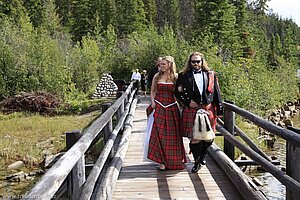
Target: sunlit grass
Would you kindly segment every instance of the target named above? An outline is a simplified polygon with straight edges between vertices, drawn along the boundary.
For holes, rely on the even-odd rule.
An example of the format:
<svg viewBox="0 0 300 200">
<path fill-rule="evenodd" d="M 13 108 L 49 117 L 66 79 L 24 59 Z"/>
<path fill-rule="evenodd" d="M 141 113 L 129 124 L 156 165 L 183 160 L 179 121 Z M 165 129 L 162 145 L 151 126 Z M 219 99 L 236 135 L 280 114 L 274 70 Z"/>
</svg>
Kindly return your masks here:
<svg viewBox="0 0 300 200">
<path fill-rule="evenodd" d="M 46 150 L 51 152 L 53 154 L 60 152 L 65 148 L 65 132 L 82 129 L 88 125 L 99 113 L 94 113 L 90 115 L 74 116 L 76 115 L 67 115 L 50 117 L 23 113 L 14 113 L 10 115 L 6 115 L 0 114 L 0 153 L 1 161 L 0 166 L 7 165 L 17 160 L 21 160 L 25 162 L 25 164 L 32 166 L 40 163 L 43 159 L 42 152 Z"/>
</svg>

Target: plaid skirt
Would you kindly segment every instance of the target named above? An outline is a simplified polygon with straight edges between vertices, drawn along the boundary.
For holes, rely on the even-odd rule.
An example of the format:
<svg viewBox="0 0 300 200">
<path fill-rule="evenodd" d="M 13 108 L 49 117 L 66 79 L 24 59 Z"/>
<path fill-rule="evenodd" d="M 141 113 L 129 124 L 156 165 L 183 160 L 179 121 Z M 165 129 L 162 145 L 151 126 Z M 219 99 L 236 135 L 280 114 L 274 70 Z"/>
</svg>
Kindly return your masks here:
<svg viewBox="0 0 300 200">
<path fill-rule="evenodd" d="M 183 108 L 182 114 L 180 126 L 180 132 L 182 137 L 185 137 L 192 138 L 193 132 L 194 121 L 195 119 L 196 113 L 198 109 L 192 108 L 185 108 L 184 110 Z M 215 115 L 214 116 L 213 106 L 208 106 L 209 108 L 204 110 L 207 110 L 209 113 L 208 117 L 209 117 L 211 124 L 211 126 L 215 133 L 216 129 L 216 125 L 217 119 Z"/>
<path fill-rule="evenodd" d="M 155 111 L 153 116 L 154 120 L 150 137 L 149 141 L 148 158 L 149 159 L 161 164 L 165 165 L 167 169 L 182 169 L 185 167 L 184 163 L 186 162 L 186 158 L 185 151 L 182 138 L 180 134 L 179 117 L 179 110 L 176 104 L 169 107 L 165 108 L 158 104 L 156 104 Z"/>
</svg>

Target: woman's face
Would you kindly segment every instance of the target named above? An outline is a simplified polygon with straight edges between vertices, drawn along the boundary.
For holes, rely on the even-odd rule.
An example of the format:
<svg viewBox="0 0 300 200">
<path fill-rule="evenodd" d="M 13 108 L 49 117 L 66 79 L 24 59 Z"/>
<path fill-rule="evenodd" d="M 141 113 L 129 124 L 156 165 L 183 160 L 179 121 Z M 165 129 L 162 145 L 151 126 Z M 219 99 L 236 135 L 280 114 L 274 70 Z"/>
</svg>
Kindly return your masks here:
<svg viewBox="0 0 300 200">
<path fill-rule="evenodd" d="M 160 61 L 160 71 L 165 72 L 170 69 L 170 63 L 168 61 L 164 60 Z"/>
<path fill-rule="evenodd" d="M 201 69 L 202 64 L 202 60 L 201 56 L 197 55 L 193 55 L 190 60 L 191 66 L 192 64 L 193 69 L 197 70 Z"/>
</svg>

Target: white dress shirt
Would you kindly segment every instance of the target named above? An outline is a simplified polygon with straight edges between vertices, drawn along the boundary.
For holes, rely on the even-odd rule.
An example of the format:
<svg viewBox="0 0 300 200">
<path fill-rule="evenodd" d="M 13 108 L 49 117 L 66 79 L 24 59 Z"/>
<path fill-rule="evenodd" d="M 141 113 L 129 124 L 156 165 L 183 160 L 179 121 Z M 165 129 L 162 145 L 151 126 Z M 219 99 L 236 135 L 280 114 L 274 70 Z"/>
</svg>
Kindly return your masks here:
<svg viewBox="0 0 300 200">
<path fill-rule="evenodd" d="M 136 80 L 140 81 L 141 79 L 141 74 L 138 72 L 133 72 L 131 79 L 132 80 Z"/>
<path fill-rule="evenodd" d="M 194 76 L 195 81 L 197 86 L 201 96 L 203 92 L 203 85 L 204 87 L 203 78 L 203 72 L 199 73 L 195 73 L 193 74 Z"/>
</svg>

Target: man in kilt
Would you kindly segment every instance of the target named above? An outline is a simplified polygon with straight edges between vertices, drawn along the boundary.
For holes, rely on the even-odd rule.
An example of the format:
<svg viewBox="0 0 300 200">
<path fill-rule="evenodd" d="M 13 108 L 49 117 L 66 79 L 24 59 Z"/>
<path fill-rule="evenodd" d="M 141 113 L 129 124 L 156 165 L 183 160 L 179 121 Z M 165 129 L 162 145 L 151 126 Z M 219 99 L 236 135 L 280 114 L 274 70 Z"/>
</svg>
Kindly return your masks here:
<svg viewBox="0 0 300 200">
<path fill-rule="evenodd" d="M 216 125 L 217 117 L 221 117 L 223 113 L 223 108 L 221 96 L 217 78 L 215 73 L 208 68 L 208 65 L 204 58 L 203 54 L 198 52 L 194 52 L 189 56 L 187 64 L 183 72 L 179 73 L 178 78 L 176 83 L 175 94 L 178 101 L 182 108 L 181 129 L 181 133 L 183 137 L 187 137 L 191 140 L 189 146 L 194 158 L 194 164 L 191 172 L 193 173 L 198 171 L 201 167 L 201 166 L 206 164 L 205 156 L 207 151 L 207 148 L 211 145 L 213 141 L 201 141 L 193 139 L 193 129 L 196 113 L 198 109 L 203 109 L 207 111 L 214 133 L 216 130 Z"/>
</svg>

